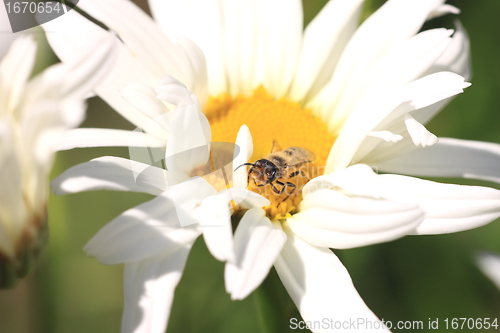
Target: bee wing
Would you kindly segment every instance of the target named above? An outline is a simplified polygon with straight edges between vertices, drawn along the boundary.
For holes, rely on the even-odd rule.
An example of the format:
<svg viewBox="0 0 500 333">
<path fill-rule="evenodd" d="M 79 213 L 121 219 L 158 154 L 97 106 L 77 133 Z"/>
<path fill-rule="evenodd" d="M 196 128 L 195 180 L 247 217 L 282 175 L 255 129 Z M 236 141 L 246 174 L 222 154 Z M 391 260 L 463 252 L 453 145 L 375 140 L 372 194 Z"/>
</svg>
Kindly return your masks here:
<svg viewBox="0 0 500 333">
<path fill-rule="evenodd" d="M 277 152 L 282 150 L 282 149 L 279 144 L 278 144 L 276 140 L 273 140 L 273 146 L 271 152 L 272 153 Z"/>
<path fill-rule="evenodd" d="M 313 162 L 315 159 L 315 154 L 307 149 L 306 148 L 298 147 L 291 147 L 286 150 L 290 150 L 289 149 L 293 151 L 293 156 L 289 163 L 290 167 L 291 166 L 299 164 L 306 162 Z"/>
</svg>

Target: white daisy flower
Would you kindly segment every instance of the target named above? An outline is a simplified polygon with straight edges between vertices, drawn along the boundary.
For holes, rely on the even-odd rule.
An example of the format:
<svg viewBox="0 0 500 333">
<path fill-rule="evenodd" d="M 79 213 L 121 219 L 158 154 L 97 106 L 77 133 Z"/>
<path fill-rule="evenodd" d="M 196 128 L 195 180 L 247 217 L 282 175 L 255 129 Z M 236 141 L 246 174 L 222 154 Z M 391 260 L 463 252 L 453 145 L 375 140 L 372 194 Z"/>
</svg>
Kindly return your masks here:
<svg viewBox="0 0 500 333">
<path fill-rule="evenodd" d="M 168 108 L 157 97 L 171 104 L 186 93 L 180 85 L 182 93 L 152 89 L 165 74 L 175 77 L 195 94 L 210 126 L 211 142 L 236 142 L 241 150 L 233 165 L 256 161 L 269 154 L 275 140 L 284 148 L 294 146 L 304 148 L 316 155 L 314 161 L 305 164 L 304 177 L 293 176 L 287 192 L 277 195 L 270 184 L 261 187 L 248 184 L 250 189 L 271 201 L 267 207 L 232 207 L 233 218 L 240 219 L 234 235 L 234 258 L 229 254 L 219 258 L 226 261 L 225 286 L 233 299 L 243 299 L 263 281 L 273 264 L 305 321 L 315 321 L 330 317 L 340 321 L 356 318 L 378 320 L 358 295 L 346 270 L 329 248 L 349 248 L 389 241 L 410 234 L 435 234 L 461 231 L 484 225 L 500 216 L 500 192 L 490 188 L 442 184 L 400 175 L 377 175 L 371 168 L 384 172 L 428 176 L 467 177 L 499 181 L 500 170 L 494 167 L 500 160 L 500 146 L 492 144 L 437 137 L 423 127 L 450 99 L 469 85 L 465 80 L 470 76 L 468 40 L 464 29 L 457 22 L 457 30 L 436 29 L 418 32 L 428 18 L 459 11 L 442 0 L 390 0 L 358 27 L 362 0 L 331 0 L 303 32 L 301 1 L 219 0 L 149 1 L 158 25 L 128 0 L 88 0 L 80 4 L 82 9 L 118 34 L 123 43 L 120 60 L 110 78 L 96 89 L 97 93 L 128 120 L 142 129 L 161 146 L 180 152 L 194 147 L 172 148 L 188 137 L 170 118 L 167 132 L 151 119 Z M 143 191 L 146 182 L 158 197 L 121 215 L 101 230 L 86 247 L 87 251 L 105 263 L 125 263 L 125 306 L 122 330 L 126 332 L 162 332 L 165 328 L 174 290 L 181 276 L 191 240 L 179 235 L 179 248 L 166 247 L 165 242 L 174 238 L 173 232 L 188 233 L 190 228 L 172 228 L 169 218 L 173 199 L 161 201 L 169 191 L 151 175 L 133 182 L 133 162 L 106 157 L 70 169 L 57 180 L 56 190 L 65 193 L 102 189 Z M 57 33 L 49 36 L 51 44 L 62 60 L 67 59 L 106 31 L 73 11 L 44 25 Z M 192 205 L 185 210 L 192 212 L 212 195 L 205 195 L 201 189 L 191 191 Z M 232 187 L 247 188 L 247 171 L 241 167 L 233 174 Z M 191 174 L 196 164 L 185 164 L 185 175 Z M 173 233 L 165 237 L 157 226 L 164 226 Z M 114 144 L 128 145 L 126 138 Z M 225 250 L 232 245 L 226 240 Z"/>
<path fill-rule="evenodd" d="M 91 90 L 109 71 L 115 59 L 117 44 L 112 36 L 102 40 L 88 53 L 64 64 L 54 65 L 35 77 L 30 79 L 36 52 L 36 44 L 32 37 L 26 35 L 16 38 L 9 50 L 0 62 L 0 184 L 0 264 L 0 287 L 14 286 L 18 279 L 26 275 L 48 238 L 47 218 L 48 179 L 58 142 L 67 130 L 79 126 L 85 114 L 85 105 L 84 100 Z"/>
</svg>

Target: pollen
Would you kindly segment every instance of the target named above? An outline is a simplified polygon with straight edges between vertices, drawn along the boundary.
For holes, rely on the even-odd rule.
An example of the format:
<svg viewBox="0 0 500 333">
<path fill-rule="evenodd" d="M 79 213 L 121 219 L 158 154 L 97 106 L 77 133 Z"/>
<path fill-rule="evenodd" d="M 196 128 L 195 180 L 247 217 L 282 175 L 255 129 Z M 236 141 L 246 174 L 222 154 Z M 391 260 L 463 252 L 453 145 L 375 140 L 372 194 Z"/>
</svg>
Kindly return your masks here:
<svg viewBox="0 0 500 333">
<path fill-rule="evenodd" d="M 235 142 L 238 131 L 242 125 L 247 125 L 252 135 L 254 149 L 253 154 L 249 162 L 253 162 L 270 154 L 274 140 L 284 149 L 294 146 L 308 149 L 316 155 L 314 162 L 305 164 L 306 169 L 301 175 L 290 180 L 296 187 L 287 187 L 280 196 L 268 185 L 261 187 L 256 186 L 251 179 L 248 189 L 266 197 L 271 201 L 271 205 L 266 208 L 267 215 L 273 220 L 285 219 L 296 211 L 296 208 L 302 199 L 301 188 L 311 179 L 322 174 L 330 150 L 335 140 L 335 136 L 329 132 L 326 125 L 318 118 L 313 116 L 309 109 L 304 109 L 299 103 L 283 98 L 277 100 L 270 96 L 262 86 L 254 90 L 252 96 L 240 96 L 232 97 L 226 94 L 215 97 L 210 97 L 205 113 L 210 123 L 213 142 Z"/>
</svg>

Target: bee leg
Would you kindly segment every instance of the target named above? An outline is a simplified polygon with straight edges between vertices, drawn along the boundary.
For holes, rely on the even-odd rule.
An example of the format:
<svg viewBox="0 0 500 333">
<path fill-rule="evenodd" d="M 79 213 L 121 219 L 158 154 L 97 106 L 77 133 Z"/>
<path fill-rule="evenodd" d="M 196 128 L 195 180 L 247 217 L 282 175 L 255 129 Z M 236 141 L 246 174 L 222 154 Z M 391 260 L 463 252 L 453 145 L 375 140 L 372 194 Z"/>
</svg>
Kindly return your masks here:
<svg viewBox="0 0 500 333">
<path fill-rule="evenodd" d="M 286 187 L 287 186 L 292 187 L 292 189 L 290 193 L 282 200 L 278 206 L 283 202 L 287 200 L 290 196 L 291 195 L 295 192 L 296 188 L 296 185 L 290 182 L 287 182 L 286 185 L 284 184 L 283 183 L 284 187 L 282 189 L 282 193 Z M 280 183 L 282 184 L 281 181 Z"/>
<path fill-rule="evenodd" d="M 273 191 L 279 195 L 281 195 L 284 191 L 286 186 L 285 186 L 286 185 L 280 182 L 281 181 L 276 181 L 276 183 L 279 183 L 277 184 L 284 186 L 281 189 L 282 190 L 279 190 L 275 187 L 273 183 L 270 183 L 271 187 L 272 187 Z"/>
</svg>

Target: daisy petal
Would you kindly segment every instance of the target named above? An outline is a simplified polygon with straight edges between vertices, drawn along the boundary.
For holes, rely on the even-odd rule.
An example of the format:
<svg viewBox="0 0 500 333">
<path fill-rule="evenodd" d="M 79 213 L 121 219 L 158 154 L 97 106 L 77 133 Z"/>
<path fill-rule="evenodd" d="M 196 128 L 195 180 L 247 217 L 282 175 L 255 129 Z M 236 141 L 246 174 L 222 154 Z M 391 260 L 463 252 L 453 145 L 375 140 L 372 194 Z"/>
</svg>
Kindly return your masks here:
<svg viewBox="0 0 500 333">
<path fill-rule="evenodd" d="M 461 12 L 458 8 L 448 4 L 443 4 L 431 12 L 427 18 L 427 20 L 429 20 L 438 17 L 448 14 L 458 14 Z"/>
<path fill-rule="evenodd" d="M 453 184 L 444 184 L 411 177 L 396 175 L 379 175 L 381 193 L 384 197 L 401 202 L 416 203 L 426 212 L 425 219 L 415 230 L 414 234 L 438 234 L 462 231 L 482 226 L 500 217 L 500 191 L 486 187 L 457 185 Z"/>
<path fill-rule="evenodd" d="M 468 81 L 471 77 L 470 42 L 466 31 L 460 21 L 456 20 L 455 23 L 455 31 L 452 37 L 452 41 L 446 50 L 428 71 L 428 74 L 441 71 L 448 71 L 456 73 L 462 76 Z"/>
<path fill-rule="evenodd" d="M 245 298 L 256 288 L 260 285 L 267 275 L 286 240 L 286 236 L 278 225 L 273 224 L 268 218 L 264 216 L 264 210 L 257 208 L 253 208 L 246 212 L 239 224 L 235 233 L 234 240 L 236 259 L 234 263 L 228 262 L 225 267 L 225 279 L 226 291 L 231 294 L 232 300 L 240 300 Z"/>
<path fill-rule="evenodd" d="M 430 146 L 436 143 L 438 139 L 435 135 L 430 132 L 421 124 L 417 121 L 410 115 L 406 114 L 404 117 L 405 124 L 408 131 L 412 139 L 414 144 L 417 146 L 425 147 Z"/>
<path fill-rule="evenodd" d="M 83 249 L 90 255 L 96 257 L 99 262 L 106 264 L 116 264 L 133 262 L 161 254 L 168 255 L 187 245 L 191 245 L 201 233 L 197 227 L 183 227 L 183 225 L 196 224 L 198 221 L 194 213 L 196 207 L 209 195 L 214 194 L 209 189 L 201 187 L 199 182 L 186 182 L 186 183 L 174 186 L 159 196 L 134 208 L 128 210 L 103 227 L 86 245 Z"/>
<path fill-rule="evenodd" d="M 500 257 L 498 254 L 488 253 L 481 253 L 476 257 L 476 262 L 479 267 L 484 274 L 500 289 Z"/>
<path fill-rule="evenodd" d="M 12 43 L 10 48 L 6 55 L 1 59 L 0 68 L 0 92 L 1 102 L 6 110 L 15 108 L 19 102 L 24 88 L 31 74 L 35 58 L 37 46 L 32 37 L 28 36 L 21 36 Z"/>
<path fill-rule="evenodd" d="M 179 35 L 187 37 L 196 43 L 201 49 L 206 58 L 209 83 L 210 95 L 215 96 L 227 92 L 227 83 L 223 52 L 223 43 L 222 9 L 219 0 L 186 0 L 182 1 L 172 0 L 149 0 L 149 4 L 154 17 L 165 34 Z"/>
<path fill-rule="evenodd" d="M 327 113 L 334 109 L 336 103 L 344 98 L 345 87 L 356 85 L 364 74 L 376 61 L 380 59 L 396 46 L 417 33 L 431 11 L 443 4 L 444 0 L 393 0 L 387 2 L 378 10 L 367 19 L 363 23 L 353 35 L 339 60 L 332 78 L 319 95 L 324 105 L 321 116 L 325 118 Z M 351 109 L 347 108 L 340 112 L 335 112 L 329 119 L 330 126 L 345 118 Z"/>
<path fill-rule="evenodd" d="M 233 235 L 232 231 L 230 211 L 229 210 L 230 206 L 229 203 L 231 199 L 228 192 L 223 192 L 209 197 L 205 199 L 197 210 L 197 214 L 199 214 L 200 226 L 202 229 L 205 242 L 211 254 L 219 261 L 234 261 Z"/>
<path fill-rule="evenodd" d="M 119 56 L 113 69 L 106 79 L 95 89 L 96 93 L 118 112 L 133 124 L 140 127 L 145 122 L 149 119 L 123 99 L 118 89 L 133 83 L 141 83 L 153 86 L 156 84 L 156 80 L 128 49 L 117 39 Z M 41 26 L 47 31 L 47 38 L 52 48 L 63 62 L 70 62 L 93 48 L 96 42 L 101 40 L 107 36 L 109 36 L 109 32 L 103 29 L 82 16 L 74 10 L 70 10 L 66 14 L 44 24 Z"/>
<path fill-rule="evenodd" d="M 172 181 L 178 182 L 187 179 L 193 170 L 197 167 L 204 165 L 208 161 L 209 155 L 209 144 L 211 140 L 211 135 L 210 126 L 207 119 L 200 109 L 199 104 L 192 104 L 178 108 L 174 111 L 170 120 L 170 129 L 168 143 L 165 154 L 166 158 L 165 163 L 169 172 Z"/>
<path fill-rule="evenodd" d="M 382 172 L 405 174 L 417 176 L 432 177 L 459 177 L 485 180 L 500 183 L 500 170 L 497 165 L 500 165 L 500 145 L 493 143 L 455 139 L 451 138 L 439 138 L 439 142 L 432 146 L 424 149 L 417 149 L 390 159 L 380 161 L 377 166 Z"/>
<path fill-rule="evenodd" d="M 65 131 L 57 144 L 57 150 L 67 150 L 77 148 L 114 146 L 121 147 L 127 146 L 131 147 L 135 146 L 140 147 L 155 147 L 157 148 L 165 146 L 165 142 L 157 139 L 145 133 L 132 131 L 112 129 L 96 128 L 79 128 Z"/>
<path fill-rule="evenodd" d="M 255 19 L 256 57 L 255 73 L 253 87 L 258 87 L 261 83 L 271 95 L 277 100 L 286 93 L 295 74 L 302 41 L 303 18 L 302 7 L 302 1 L 298 0 L 257 0 L 255 3 L 256 9 L 255 13 L 256 15 Z M 285 8 L 286 10 L 286 15 L 282 15 Z"/>
<path fill-rule="evenodd" d="M 372 169 L 367 165 L 361 164 L 357 164 L 344 169 L 342 169 L 334 172 L 329 175 L 320 176 L 313 179 L 305 185 L 302 191 L 304 196 L 311 194 L 319 190 L 325 189 L 332 190 L 340 189 L 354 195 L 361 196 L 367 196 L 376 198 L 380 197 L 379 183 L 376 175 Z"/>
<path fill-rule="evenodd" d="M 223 37 L 223 48 L 226 71 L 228 78 L 228 90 L 231 95 L 235 96 L 239 94 L 249 95 L 253 91 L 255 80 L 255 66 L 257 55 L 257 30 L 256 26 L 257 14 L 257 9 L 256 2 L 251 0 L 243 0 L 239 1 L 227 0 L 222 0 L 222 5 L 224 12 L 222 24 L 224 28 Z"/>
<path fill-rule="evenodd" d="M 343 249 L 363 246 L 390 241 L 405 236 L 417 227 L 424 219 L 425 212 L 416 203 L 402 203 L 381 198 L 357 197 L 348 196 L 333 190 L 322 189 L 305 196 L 299 207 L 300 212 L 287 219 L 289 225 L 293 232 L 306 241 L 316 246 Z"/>
<path fill-rule="evenodd" d="M 170 39 L 167 35 L 163 34 L 152 18 L 131 1 L 115 0 L 102 1 L 96 0 L 87 0 L 78 6 L 96 19 L 102 22 L 113 30 L 117 32 L 120 38 L 143 66 L 158 79 L 166 74 L 170 74 L 186 84 L 189 89 L 198 96 L 198 92 L 194 89 L 196 78 L 190 63 L 190 59 L 186 56 L 181 46 L 177 45 L 176 41 Z M 131 20 L 136 24 L 130 25 Z"/>
<path fill-rule="evenodd" d="M 120 90 L 123 98 L 132 106 L 149 118 L 149 121 L 142 125 L 142 128 L 150 134 L 154 135 L 166 142 L 168 138 L 169 126 L 169 121 L 171 113 L 167 106 L 158 98 L 155 90 L 150 86 L 143 84 L 131 84 Z"/>
<path fill-rule="evenodd" d="M 447 72 L 442 72 L 433 74 L 412 82 L 399 89 L 386 91 L 366 98 L 358 102 L 345 124 L 328 157 L 327 161 L 326 174 L 336 169 L 345 167 L 351 163 L 361 160 L 364 156 L 357 153 L 364 140 L 370 132 L 384 130 L 396 122 L 404 120 L 404 116 L 410 112 L 423 108 L 462 92 L 469 84 L 459 75 Z M 362 149 L 364 155 L 369 151 Z"/>
<path fill-rule="evenodd" d="M 224 192 L 228 192 L 228 194 L 233 201 L 243 209 L 250 209 L 256 207 L 264 207 L 270 205 L 270 201 L 266 198 L 254 192 L 245 189 L 232 188 L 225 190 L 220 192 L 220 193 Z"/>
<path fill-rule="evenodd" d="M 296 101 L 303 100 L 307 95 L 310 99 L 322 88 L 331 77 L 342 52 L 357 28 L 362 5 L 365 0 L 330 0 L 322 9 L 306 28 L 304 34 L 297 71 L 291 89 L 289 96 Z"/>
<path fill-rule="evenodd" d="M 373 131 L 368 134 L 369 137 L 373 137 L 378 138 L 384 141 L 389 142 L 397 142 L 403 139 L 404 138 L 400 135 L 395 134 L 389 131 Z"/>
<path fill-rule="evenodd" d="M 8 51 L 10 47 L 13 42 L 19 35 L 24 33 L 10 33 L 12 28 L 10 24 L 9 17 L 6 8 L 0 8 L 0 31 L 9 32 L 9 33 L 4 33 L 0 41 L 0 59 L 2 59 Z"/>
<path fill-rule="evenodd" d="M 139 261 L 125 264 L 124 275 L 124 306 L 121 333 L 161 333 L 165 332 L 172 304 L 175 289 L 181 278 L 190 249 L 192 245 L 185 245 L 169 255 L 165 256 L 160 256 Z"/>
<path fill-rule="evenodd" d="M 311 331 L 316 333 L 352 331 L 346 326 L 336 327 L 332 324 L 327 329 L 322 325 L 317 325 L 314 323 L 324 323 L 325 318 L 342 323 L 355 321 L 359 330 L 365 332 L 390 332 L 385 329 L 380 321 L 366 305 L 356 290 L 346 269 L 335 255 L 328 249 L 316 247 L 302 240 L 287 229 L 286 234 L 288 239 L 276 261 L 275 266 L 277 272 L 286 289 L 299 310 L 303 320 L 312 324 Z M 379 329 L 374 329 L 376 324 L 380 324 Z M 370 328 L 368 321 L 372 324 L 374 328 Z M 364 321 L 359 322 L 360 318 Z"/>
<path fill-rule="evenodd" d="M 239 153 L 234 155 L 233 165 L 235 169 L 244 163 L 247 163 L 252 155 L 253 151 L 253 142 L 251 134 L 247 126 L 242 124 L 236 138 L 236 144 L 239 148 Z M 247 188 L 247 169 L 244 167 L 242 167 L 237 170 L 233 171 L 233 179 L 235 188 Z"/>
<path fill-rule="evenodd" d="M 85 191 L 102 190 L 129 191 L 147 193 L 157 195 L 163 192 L 167 187 L 166 171 L 162 169 L 135 161 L 117 157 L 107 156 L 94 159 L 88 162 L 77 165 L 67 170 L 56 178 L 51 184 L 53 191 L 58 195 L 76 193 Z"/>
<path fill-rule="evenodd" d="M 383 57 L 374 63 L 366 74 L 363 74 L 362 79 L 353 86 L 346 87 L 346 93 L 355 98 L 364 94 L 376 93 L 385 89 L 402 86 L 433 72 L 428 73 L 430 67 L 431 68 L 447 49 L 452 41 L 450 37 L 454 31 L 442 28 L 424 31 L 412 37 L 396 46 Z M 352 105 L 352 101 L 350 104 L 346 103 L 341 103 L 339 107 Z"/>
</svg>

